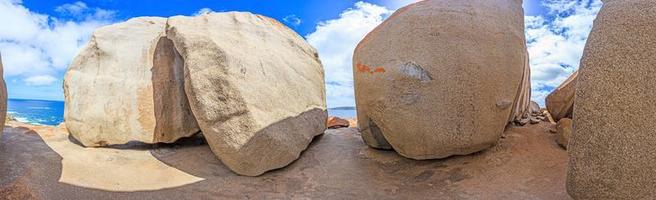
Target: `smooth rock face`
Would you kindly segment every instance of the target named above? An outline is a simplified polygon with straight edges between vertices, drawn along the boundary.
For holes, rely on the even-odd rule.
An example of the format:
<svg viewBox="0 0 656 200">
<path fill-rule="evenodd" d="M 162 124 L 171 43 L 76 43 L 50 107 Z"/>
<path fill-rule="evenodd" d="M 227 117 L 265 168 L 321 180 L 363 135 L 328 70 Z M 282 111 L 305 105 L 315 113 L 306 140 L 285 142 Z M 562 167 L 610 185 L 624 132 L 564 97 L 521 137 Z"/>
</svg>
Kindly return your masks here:
<svg viewBox="0 0 656 200">
<path fill-rule="evenodd" d="M 2 57 L 0 54 L 0 130 L 4 129 L 5 122 L 7 114 L 7 105 L 8 97 L 6 85 L 3 76 L 4 67 L 2 63 Z M 4 131 L 0 131 L 0 139 L 2 136 L 2 132 Z"/>
<path fill-rule="evenodd" d="M 555 121 L 559 121 L 563 118 L 572 118 L 576 88 L 576 84 L 578 77 L 578 71 L 574 73 L 557 88 L 553 92 L 549 94 L 545 100 L 546 106 Z"/>
<path fill-rule="evenodd" d="M 656 2 L 652 0 L 605 0 L 602 8 L 596 19 L 583 56 L 577 85 L 576 100 L 574 104 L 574 131 L 567 149 L 570 156 L 567 185 L 568 193 L 575 199 L 653 199 L 656 195 L 656 126 L 652 117 L 656 111 L 656 78 L 656 58 L 656 46 Z"/>
<path fill-rule="evenodd" d="M 193 112 L 213 152 L 232 170 L 243 175 L 256 176 L 273 169 L 284 167 L 298 158 L 301 152 L 305 150 L 314 137 L 323 133 L 326 128 L 327 119 L 323 69 L 315 49 L 294 32 L 274 19 L 248 13 L 230 13 L 208 14 L 195 17 L 173 17 L 169 19 L 167 35 L 173 42 L 184 60 L 185 70 L 185 88 Z"/>
<path fill-rule="evenodd" d="M 358 117 L 358 126 L 366 143 L 375 148 L 394 149 L 403 156 L 415 159 L 432 159 L 473 153 L 490 147 L 499 139 L 507 123 L 512 117 L 528 73 L 524 29 L 524 17 L 521 0 L 425 0 L 401 9 L 373 31 L 360 43 L 355 51 L 354 60 L 355 91 Z M 527 101 L 523 110 L 529 110 Z"/>
<path fill-rule="evenodd" d="M 564 118 L 557 122 L 557 129 L 556 133 L 557 137 L 556 142 L 561 146 L 567 149 L 569 143 L 569 139 L 571 136 L 573 127 L 573 123 L 572 119 L 566 118 Z"/>
<path fill-rule="evenodd" d="M 65 121 L 70 134 L 86 146 L 103 146 L 137 141 L 147 143 L 171 143 L 182 137 L 191 136 L 199 131 L 185 95 L 183 64 L 180 56 L 176 54 L 171 42 L 165 39 L 166 18 L 136 18 L 126 22 L 101 28 L 95 31 L 90 42 L 74 60 L 65 77 L 64 88 L 66 101 L 65 110 Z"/>
</svg>

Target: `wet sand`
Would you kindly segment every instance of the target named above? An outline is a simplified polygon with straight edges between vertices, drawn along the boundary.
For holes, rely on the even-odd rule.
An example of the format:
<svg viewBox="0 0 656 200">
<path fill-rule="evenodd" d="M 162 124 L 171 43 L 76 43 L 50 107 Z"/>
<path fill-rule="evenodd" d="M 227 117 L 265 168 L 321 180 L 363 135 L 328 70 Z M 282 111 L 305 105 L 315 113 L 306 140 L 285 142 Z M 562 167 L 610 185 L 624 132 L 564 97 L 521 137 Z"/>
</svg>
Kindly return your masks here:
<svg viewBox="0 0 656 200">
<path fill-rule="evenodd" d="M 472 155 L 451 157 L 446 159 L 425 161 L 415 161 L 398 156 L 395 152 L 375 150 L 366 146 L 355 129 L 346 128 L 326 131 L 324 135 L 317 138 L 299 160 L 285 168 L 269 172 L 259 177 L 245 177 L 234 174 L 215 157 L 201 136 L 195 136 L 171 145 L 155 145 L 133 144 L 115 147 L 119 149 L 138 149 L 147 151 L 160 161 L 176 169 L 205 180 L 177 187 L 152 191 L 130 192 L 118 192 L 80 187 L 59 182 L 62 172 L 62 157 L 50 148 L 35 131 L 47 131 L 53 129 L 16 125 L 5 128 L 0 144 L 0 199 L 568 199 L 565 188 L 567 153 L 555 143 L 555 135 L 548 132 L 549 123 L 542 123 L 523 127 L 511 127 L 505 132 L 504 137 L 495 147 Z"/>
</svg>

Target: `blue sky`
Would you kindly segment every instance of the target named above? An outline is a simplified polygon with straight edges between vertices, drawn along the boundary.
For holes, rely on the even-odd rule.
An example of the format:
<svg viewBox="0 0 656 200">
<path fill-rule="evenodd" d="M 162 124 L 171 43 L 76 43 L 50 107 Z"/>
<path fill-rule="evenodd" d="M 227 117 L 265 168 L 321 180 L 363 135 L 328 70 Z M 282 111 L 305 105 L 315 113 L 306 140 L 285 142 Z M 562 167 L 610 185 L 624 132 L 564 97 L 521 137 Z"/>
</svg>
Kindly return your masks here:
<svg viewBox="0 0 656 200">
<path fill-rule="evenodd" d="M 144 0 L 137 1 L 118 0 L 0 0 L 0 17 L 11 25 L 0 27 L 0 49 L 2 53 L 5 70 L 4 76 L 8 86 L 10 98 L 59 100 L 63 99 L 61 84 L 66 68 L 81 46 L 85 44 L 94 29 L 100 26 L 123 21 L 133 17 L 144 16 L 155 16 L 194 15 L 201 12 L 246 11 L 273 17 L 286 24 L 303 36 L 319 51 L 327 75 L 328 101 L 330 107 L 353 106 L 352 82 L 350 61 L 352 51 L 362 37 L 398 8 L 415 0 L 336 0 L 332 1 L 318 0 Z M 538 101 L 576 69 L 585 40 L 593 19 L 601 4 L 598 0 L 525 0 L 525 10 L 527 17 L 527 34 L 532 61 L 534 99 Z"/>
</svg>

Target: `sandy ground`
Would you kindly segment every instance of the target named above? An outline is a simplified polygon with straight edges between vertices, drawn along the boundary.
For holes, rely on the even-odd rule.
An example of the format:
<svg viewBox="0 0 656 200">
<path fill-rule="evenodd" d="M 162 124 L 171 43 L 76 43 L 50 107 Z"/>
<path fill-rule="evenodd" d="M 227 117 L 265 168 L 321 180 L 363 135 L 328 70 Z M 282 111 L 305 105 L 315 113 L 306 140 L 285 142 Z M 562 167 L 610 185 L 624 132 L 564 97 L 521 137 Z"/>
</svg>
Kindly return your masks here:
<svg viewBox="0 0 656 200">
<path fill-rule="evenodd" d="M 323 136 L 318 137 L 300 159 L 285 168 L 267 173 L 259 177 L 245 177 L 234 174 L 213 155 L 201 135 L 186 139 L 172 145 L 155 145 L 133 144 L 116 147 L 107 151 L 117 152 L 138 150 L 149 153 L 160 162 L 179 171 L 204 180 L 166 189 L 135 192 L 116 192 L 77 186 L 59 181 L 65 168 L 61 156 L 47 144 L 45 137 L 60 134 L 52 128 L 22 126 L 16 125 L 5 128 L 0 144 L 0 199 L 569 199 L 565 190 L 567 155 L 555 142 L 555 135 L 548 132 L 549 123 L 509 128 L 498 145 L 488 150 L 471 155 L 453 157 L 441 160 L 417 161 L 404 158 L 391 151 L 381 151 L 368 148 L 362 141 L 356 130 L 347 128 L 327 131 Z M 68 172 L 80 177 L 95 177 L 111 169 L 99 168 Z M 64 150 L 78 148 L 62 144 Z M 105 161 L 95 159 L 96 165 L 103 165 Z M 140 175 L 131 175 L 133 179 L 141 179 Z M 163 178 L 164 186 L 171 182 Z M 75 153 L 65 153 L 64 158 Z"/>
</svg>

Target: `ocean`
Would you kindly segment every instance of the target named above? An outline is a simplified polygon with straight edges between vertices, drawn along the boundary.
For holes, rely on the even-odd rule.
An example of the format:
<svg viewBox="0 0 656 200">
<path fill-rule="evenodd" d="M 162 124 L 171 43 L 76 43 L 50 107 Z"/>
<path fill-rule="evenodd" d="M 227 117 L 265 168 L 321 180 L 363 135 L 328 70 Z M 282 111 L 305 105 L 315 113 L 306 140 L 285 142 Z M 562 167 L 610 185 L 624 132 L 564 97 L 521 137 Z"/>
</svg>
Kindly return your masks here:
<svg viewBox="0 0 656 200">
<path fill-rule="evenodd" d="M 63 117 L 64 115 L 64 102 L 62 101 L 31 100 L 17 99 L 8 99 L 8 113 L 18 121 L 25 123 L 33 124 L 38 125 L 47 125 L 54 126 L 58 125 L 64 121 Z"/>
<path fill-rule="evenodd" d="M 64 113 L 64 101 L 58 101 L 34 100 L 14 99 L 8 99 L 8 113 L 18 121 L 31 124 L 40 125 L 47 125 L 54 126 L 58 125 L 64 121 L 63 117 Z M 356 117 L 356 110 L 352 107 L 343 107 L 339 108 L 329 108 L 328 111 L 329 115 L 347 119 Z"/>
<path fill-rule="evenodd" d="M 355 107 L 340 107 L 338 108 L 330 108 L 328 109 L 328 113 L 330 116 L 334 116 L 339 117 L 345 119 L 357 118 Z"/>
</svg>

